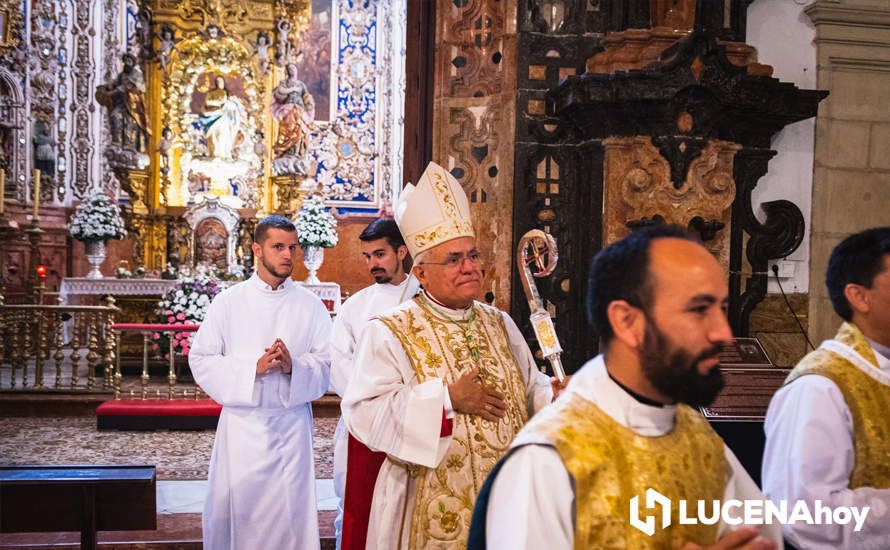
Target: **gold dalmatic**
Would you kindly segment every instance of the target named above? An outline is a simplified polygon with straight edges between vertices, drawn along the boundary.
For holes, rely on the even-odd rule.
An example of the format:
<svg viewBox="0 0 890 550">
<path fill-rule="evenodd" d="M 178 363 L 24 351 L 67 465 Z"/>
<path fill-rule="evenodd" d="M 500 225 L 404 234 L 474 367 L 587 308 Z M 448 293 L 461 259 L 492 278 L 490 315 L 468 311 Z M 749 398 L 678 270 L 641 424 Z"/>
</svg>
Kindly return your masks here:
<svg viewBox="0 0 890 550">
<path fill-rule="evenodd" d="M 596 405 L 573 392 L 538 413 L 521 432 L 514 445 L 549 444 L 555 448 L 574 482 L 575 502 L 574 549 L 660 549 L 681 548 L 687 541 L 705 545 L 711 544 L 717 539 L 717 525 L 680 525 L 678 501 L 687 500 L 687 516 L 696 515 L 699 499 L 705 502 L 705 515 L 710 516 L 713 501 L 722 500 L 729 471 L 725 458 L 723 442 L 698 413 L 685 405 L 678 406 L 675 427 L 670 433 L 655 437 L 641 436 L 612 419 Z M 660 514 L 646 509 L 645 493 L 650 487 L 671 499 L 671 525 L 660 529 Z M 630 499 L 639 496 L 641 520 L 650 515 L 657 515 L 655 535 L 648 536 L 630 524 Z"/>
<path fill-rule="evenodd" d="M 808 354 L 792 371 L 786 380 L 787 385 L 801 376 L 813 374 L 821 375 L 833 381 L 839 388 L 852 416 L 854 452 L 854 466 L 849 482 L 850 490 L 861 487 L 890 488 L 890 422 L 886 413 L 890 410 L 890 386 L 880 383 L 846 359 L 824 348 L 820 348 Z M 853 323 L 844 323 L 834 339 L 849 347 L 878 370 L 877 360 L 874 353 L 861 331 Z"/>
<path fill-rule="evenodd" d="M 508 414 L 494 423 L 478 416 L 455 413 L 451 445 L 437 469 L 406 465 L 409 473 L 409 486 L 414 488 L 413 509 L 407 511 L 405 528 L 410 528 L 408 545 L 410 549 L 441 548 L 465 548 L 473 509 L 477 494 L 493 466 L 505 453 L 516 435 L 528 419 L 526 389 L 517 361 L 512 352 L 502 314 L 494 308 L 475 303 L 466 322 L 457 323 L 439 315 L 425 303 L 426 298 L 420 295 L 414 298 L 414 305 L 379 319 L 398 337 L 411 363 L 419 384 L 438 377 L 449 385 L 474 367 L 479 367 L 483 383 L 503 394 Z"/>
</svg>

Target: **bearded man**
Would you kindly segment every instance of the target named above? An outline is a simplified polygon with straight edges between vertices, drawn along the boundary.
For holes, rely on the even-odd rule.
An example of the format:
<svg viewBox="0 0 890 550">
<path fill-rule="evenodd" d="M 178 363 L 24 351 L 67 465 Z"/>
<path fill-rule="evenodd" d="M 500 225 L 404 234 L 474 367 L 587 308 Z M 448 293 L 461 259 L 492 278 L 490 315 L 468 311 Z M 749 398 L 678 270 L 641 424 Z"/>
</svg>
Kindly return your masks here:
<svg viewBox="0 0 890 550">
<path fill-rule="evenodd" d="M 361 254 L 370 275 L 376 282 L 352 295 L 341 307 L 333 326 L 331 337 L 331 385 L 333 390 L 342 397 L 356 368 L 355 355 L 357 344 L 363 330 L 372 318 L 414 297 L 419 289 L 419 283 L 414 276 L 406 273 L 405 266 L 409 261 L 407 247 L 395 221 L 390 218 L 378 218 L 369 224 L 359 236 Z M 353 502 L 346 498 L 347 475 L 351 478 L 351 495 L 355 495 L 357 484 L 373 484 L 373 479 L 362 481 L 367 475 L 367 468 L 361 467 L 348 468 L 348 456 L 353 455 L 353 462 L 372 461 L 379 464 L 385 456 L 374 457 L 369 450 L 353 438 L 349 438 L 342 415 L 334 433 L 333 481 L 335 493 L 340 502 L 334 525 L 338 548 L 345 529 L 348 541 L 359 537 L 364 540 L 363 536 L 354 534 L 356 515 L 366 516 L 370 508 L 370 500 L 361 497 Z"/>
<path fill-rule="evenodd" d="M 543 548 L 711 548 L 770 549 L 782 542 L 779 526 L 735 529 L 725 522 L 681 524 L 677 502 L 686 500 L 692 515 L 698 501 L 764 499 L 762 494 L 734 455 L 694 407 L 710 404 L 724 385 L 717 356 L 722 344 L 733 338 L 726 318 L 727 280 L 719 263 L 704 247 L 688 239 L 682 227 L 658 226 L 638 231 L 602 250 L 592 261 L 588 283 L 587 312 L 604 351 L 581 368 L 561 397 L 534 417 L 513 442 L 511 453 L 495 468 L 479 496 L 468 548 L 538 549 Z M 671 524 L 649 535 L 631 524 L 632 498 L 644 503 L 650 488 L 671 499 Z"/>
</svg>

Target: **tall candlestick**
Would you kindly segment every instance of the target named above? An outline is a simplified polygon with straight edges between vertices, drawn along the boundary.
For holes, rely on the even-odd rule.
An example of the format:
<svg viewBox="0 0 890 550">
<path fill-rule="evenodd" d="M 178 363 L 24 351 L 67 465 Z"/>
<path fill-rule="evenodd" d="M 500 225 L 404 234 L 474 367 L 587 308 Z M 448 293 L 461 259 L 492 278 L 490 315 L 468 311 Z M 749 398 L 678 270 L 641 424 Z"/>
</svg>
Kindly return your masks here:
<svg viewBox="0 0 890 550">
<path fill-rule="evenodd" d="M 37 219 L 39 211 L 40 188 L 41 180 L 41 171 L 38 169 L 34 169 L 33 173 L 34 181 L 34 196 L 33 215 L 33 219 Z"/>
<path fill-rule="evenodd" d="M 0 169 L 0 215 L 4 214 L 5 192 L 5 175 L 6 177 L 5 169 Z"/>
</svg>

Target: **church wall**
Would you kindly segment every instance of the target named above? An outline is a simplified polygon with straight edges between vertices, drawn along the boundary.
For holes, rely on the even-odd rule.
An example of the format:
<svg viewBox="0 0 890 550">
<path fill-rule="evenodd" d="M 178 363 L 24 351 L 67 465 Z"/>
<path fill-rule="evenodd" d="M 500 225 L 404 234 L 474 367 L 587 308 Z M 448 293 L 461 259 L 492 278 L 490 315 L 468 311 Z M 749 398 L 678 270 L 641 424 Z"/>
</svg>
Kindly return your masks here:
<svg viewBox="0 0 890 550">
<path fill-rule="evenodd" d="M 117 46 L 117 12 L 119 0 L 60 1 L 52 0 L 17 1 L 5 0 L 0 8 L 17 10 L 23 24 L 10 29 L 20 41 L 14 48 L 0 52 L 0 71 L 16 85 L 12 96 L 21 95 L 13 118 L 14 146 L 5 162 L 7 175 L 5 193 L 8 219 L 22 229 L 30 225 L 34 199 L 34 168 L 41 169 L 39 225 L 46 232 L 40 242 L 41 262 L 47 266 L 47 289 L 57 289 L 61 277 L 69 276 L 73 259 L 67 238 L 67 220 L 72 204 L 102 185 L 102 112 L 95 103 L 94 90 L 109 55 L 102 50 Z M 2 250 L 3 275 L 9 285 L 8 294 L 23 291 L 23 283 L 30 278 L 31 254 L 29 242 L 19 230 Z"/>
<path fill-rule="evenodd" d="M 516 81 L 516 1 L 470 0 L 466 2 L 438 0 L 436 10 L 435 90 L 433 112 L 433 160 L 449 170 L 462 185 L 468 196 L 479 249 L 482 254 L 484 267 L 483 292 L 492 296 L 497 307 L 509 310 L 512 261 L 513 153 L 515 129 Z"/>
<path fill-rule="evenodd" d="M 341 286 L 341 295 L 351 295 L 374 282 L 368 272 L 361 254 L 359 235 L 372 218 L 363 218 L 359 220 L 339 222 L 338 228 L 339 242 L 337 246 L 325 250 L 324 262 L 318 273 L 319 280 L 336 282 Z M 303 265 L 302 251 L 298 251 L 295 261 L 295 265 L 292 276 L 295 280 L 305 280 L 309 273 Z"/>
<path fill-rule="evenodd" d="M 815 129 L 815 119 L 808 119 L 785 127 L 773 137 L 771 147 L 778 153 L 769 163 L 769 172 L 759 180 L 752 196 L 756 212 L 762 222 L 765 216 L 760 206 L 763 202 L 782 199 L 790 200 L 800 208 L 805 220 L 805 235 L 802 245 L 780 264 L 781 284 L 786 293 L 806 293 L 809 286 L 809 232 L 811 225 L 811 200 Z M 773 67 L 773 76 L 784 82 L 790 82 L 804 89 L 816 89 L 816 66 L 815 27 L 802 10 L 808 2 L 786 2 L 771 0 L 757 0 L 748 8 L 746 42 L 756 48 L 759 62 Z M 768 285 L 768 293 L 779 293 L 779 287 L 771 276 Z M 784 276 L 790 270 L 791 274 Z"/>
<path fill-rule="evenodd" d="M 810 279 L 813 283 L 810 289 L 809 316 L 811 320 L 811 340 L 815 343 L 834 335 L 840 320 L 834 313 L 822 282 L 831 250 L 846 236 L 866 228 L 890 224 L 890 108 L 890 1 L 849 1 L 841 2 L 819 0 L 804 10 L 815 25 L 817 54 L 817 87 L 830 90 L 831 94 L 821 105 L 816 123 L 816 155 L 812 196 L 812 207 Z"/>
<path fill-rule="evenodd" d="M 769 163 L 769 170 L 759 181 L 752 195 L 755 211 L 762 222 L 765 217 L 760 205 L 765 202 L 782 199 L 789 200 L 799 207 L 805 219 L 805 237 L 799 248 L 784 260 L 779 260 L 781 286 L 788 296 L 793 314 L 780 294 L 779 286 L 771 274 L 768 281 L 768 294 L 751 315 L 749 332 L 760 340 L 771 359 L 779 366 L 792 367 L 808 350 L 806 342 L 794 317 L 807 329 L 808 323 L 811 212 L 815 131 L 815 118 L 785 126 L 772 138 L 771 147 L 778 153 Z M 807 89 L 819 88 L 816 81 L 816 64 L 815 27 L 803 11 L 808 3 L 756 0 L 747 10 L 746 42 L 756 48 L 759 62 L 773 67 L 773 77 Z M 822 278 L 816 278 L 813 284 L 822 285 Z"/>
</svg>

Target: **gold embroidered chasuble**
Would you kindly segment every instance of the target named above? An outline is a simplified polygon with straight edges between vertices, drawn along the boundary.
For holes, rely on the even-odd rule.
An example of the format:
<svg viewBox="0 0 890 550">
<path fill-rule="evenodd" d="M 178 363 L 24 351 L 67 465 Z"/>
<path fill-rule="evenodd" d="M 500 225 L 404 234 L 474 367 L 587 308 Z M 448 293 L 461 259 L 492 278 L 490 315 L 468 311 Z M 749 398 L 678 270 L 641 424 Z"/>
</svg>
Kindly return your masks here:
<svg viewBox="0 0 890 550">
<path fill-rule="evenodd" d="M 678 548 L 691 541 L 705 546 L 717 540 L 717 525 L 682 525 L 679 521 L 678 500 L 687 499 L 687 516 L 695 514 L 698 499 L 707 501 L 706 515 L 712 500 L 722 500 L 729 475 L 729 467 L 725 458 L 723 441 L 697 412 L 685 405 L 678 405 L 674 429 L 669 433 L 657 437 L 642 436 L 615 421 L 594 403 L 575 393 L 569 393 L 535 415 L 515 440 L 514 446 L 543 443 L 554 447 L 572 478 L 575 496 L 574 549 L 647 549 Z M 630 525 L 630 498 L 639 495 L 641 517 L 654 513 L 645 509 L 645 491 L 651 487 L 671 499 L 671 525 L 664 530 L 657 525 L 655 534 L 650 537 Z"/>
<path fill-rule="evenodd" d="M 890 424 L 887 414 L 890 409 L 890 386 L 883 384 L 843 357 L 827 349 L 821 347 L 803 358 L 787 377 L 785 384 L 789 384 L 802 376 L 815 374 L 826 377 L 838 386 L 852 417 L 854 452 L 854 465 L 849 482 L 850 490 L 861 487 L 890 488 Z M 877 360 L 871 347 L 863 334 L 853 323 L 844 323 L 834 339 L 851 348 L 874 368 L 878 369 Z"/>
<path fill-rule="evenodd" d="M 409 529 L 408 547 L 412 549 L 439 548 L 465 548 L 470 523 L 477 494 L 493 466 L 507 451 L 516 435 L 528 419 L 526 386 L 511 348 L 501 311 L 489 306 L 474 302 L 467 322 L 454 323 L 431 309 L 421 294 L 413 299 L 417 307 L 402 308 L 391 314 L 378 318 L 398 339 L 409 359 L 419 384 L 434 378 L 442 379 L 445 384 L 452 383 L 478 365 L 484 383 L 502 394 L 507 405 L 507 414 L 497 422 L 487 421 L 478 416 L 456 413 L 453 422 L 451 445 L 436 469 L 410 464 L 403 465 L 408 471 L 409 492 L 414 490 L 413 507 L 405 511 L 401 529 Z M 471 352 L 471 346 L 476 348 L 476 359 Z"/>
</svg>

